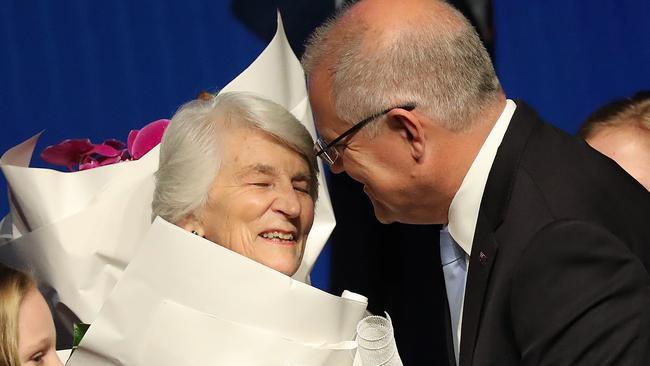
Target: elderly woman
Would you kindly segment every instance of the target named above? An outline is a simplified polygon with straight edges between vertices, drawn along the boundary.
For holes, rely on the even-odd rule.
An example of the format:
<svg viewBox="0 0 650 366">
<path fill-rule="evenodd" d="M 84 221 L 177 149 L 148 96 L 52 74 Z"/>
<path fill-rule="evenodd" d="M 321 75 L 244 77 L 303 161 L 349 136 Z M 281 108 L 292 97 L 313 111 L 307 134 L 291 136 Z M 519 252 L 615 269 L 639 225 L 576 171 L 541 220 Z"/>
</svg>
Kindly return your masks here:
<svg viewBox="0 0 650 366">
<path fill-rule="evenodd" d="M 174 116 L 161 142 L 159 170 L 156 174 L 156 187 L 152 204 L 153 216 L 160 216 L 184 229 L 285 274 L 291 276 L 296 272 L 301 262 L 306 240 L 313 222 L 315 201 L 317 197 L 317 164 L 312 152 L 313 140 L 304 126 L 287 110 L 273 102 L 247 93 L 231 92 L 192 101 L 182 106 Z"/>
</svg>

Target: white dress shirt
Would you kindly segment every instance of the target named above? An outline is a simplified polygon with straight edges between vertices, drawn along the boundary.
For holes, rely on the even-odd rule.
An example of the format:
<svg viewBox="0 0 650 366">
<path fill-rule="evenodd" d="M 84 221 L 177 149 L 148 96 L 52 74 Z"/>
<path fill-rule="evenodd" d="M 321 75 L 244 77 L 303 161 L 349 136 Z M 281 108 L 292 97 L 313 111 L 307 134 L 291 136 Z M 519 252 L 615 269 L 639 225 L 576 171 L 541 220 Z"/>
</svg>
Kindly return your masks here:
<svg viewBox="0 0 650 366">
<path fill-rule="evenodd" d="M 463 180 L 459 189 L 452 200 L 449 210 L 447 228 L 451 236 L 464 252 L 466 265 L 469 266 L 469 259 L 471 254 L 474 235 L 482 198 L 488 177 L 498 149 L 504 136 L 516 108 L 514 101 L 508 99 L 502 112 L 482 146 Z M 465 296 L 463 284 L 460 317 L 456 331 L 456 338 L 454 344 L 457 365 L 460 344 L 462 324 L 462 311 Z"/>
</svg>

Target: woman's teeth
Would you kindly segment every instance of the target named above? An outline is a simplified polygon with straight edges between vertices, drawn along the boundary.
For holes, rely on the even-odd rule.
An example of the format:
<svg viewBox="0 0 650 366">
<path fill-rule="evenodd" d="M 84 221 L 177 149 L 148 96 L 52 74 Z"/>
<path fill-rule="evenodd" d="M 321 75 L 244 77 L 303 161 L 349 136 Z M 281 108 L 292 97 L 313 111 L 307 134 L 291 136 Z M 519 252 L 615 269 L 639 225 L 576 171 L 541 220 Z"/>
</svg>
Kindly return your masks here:
<svg viewBox="0 0 650 366">
<path fill-rule="evenodd" d="M 293 234 L 289 233 L 283 233 L 279 232 L 275 231 L 277 232 L 270 232 L 262 233 L 261 236 L 268 239 L 275 239 L 292 241 L 294 238 Z"/>
</svg>

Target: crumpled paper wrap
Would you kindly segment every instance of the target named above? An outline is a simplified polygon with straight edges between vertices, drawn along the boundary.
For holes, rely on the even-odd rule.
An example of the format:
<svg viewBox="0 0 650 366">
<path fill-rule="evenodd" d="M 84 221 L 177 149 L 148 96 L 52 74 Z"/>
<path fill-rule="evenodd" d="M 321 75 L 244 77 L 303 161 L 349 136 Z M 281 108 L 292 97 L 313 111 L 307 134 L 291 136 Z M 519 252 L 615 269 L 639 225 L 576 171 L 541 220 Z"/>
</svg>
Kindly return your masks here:
<svg viewBox="0 0 650 366">
<path fill-rule="evenodd" d="M 158 147 L 139 160 L 90 170 L 71 173 L 66 173 L 48 169 L 29 168 L 28 164 L 38 135 L 4 153 L 0 161 L 0 167 L 7 180 L 10 193 L 10 214 L 3 219 L 2 228 L 3 237 L 0 243 L 0 261 L 18 269 L 30 271 L 36 276 L 48 301 L 56 306 L 55 319 L 71 328 L 75 317 L 85 322 L 91 322 L 134 254 L 138 244 L 150 225 L 151 203 L 154 186 L 153 175 L 157 168 Z"/>
<path fill-rule="evenodd" d="M 130 365 L 187 366 L 198 365 L 219 365 L 256 366 L 267 365 L 338 366 L 353 365 L 356 353 L 355 331 L 358 323 L 364 316 L 367 302 L 363 297 L 350 293 L 343 297 L 334 296 L 296 280 L 157 218 L 154 222 L 140 249 L 81 342 L 80 348 L 73 354 L 67 366 Z"/>
</svg>

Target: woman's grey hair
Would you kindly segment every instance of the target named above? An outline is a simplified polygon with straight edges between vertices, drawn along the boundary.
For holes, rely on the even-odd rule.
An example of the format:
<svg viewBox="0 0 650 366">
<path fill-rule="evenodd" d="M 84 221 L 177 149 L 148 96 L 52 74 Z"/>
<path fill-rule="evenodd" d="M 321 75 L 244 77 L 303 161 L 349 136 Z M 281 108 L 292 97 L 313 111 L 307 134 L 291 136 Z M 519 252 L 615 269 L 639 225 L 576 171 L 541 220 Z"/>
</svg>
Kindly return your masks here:
<svg viewBox="0 0 650 366">
<path fill-rule="evenodd" d="M 469 128 L 483 108 L 499 98 L 500 85 L 490 58 L 476 31 L 462 14 L 446 3 L 442 3 L 442 11 L 425 14 L 398 29 L 391 29 L 389 33 L 372 27 L 362 19 L 346 17 L 346 9 L 313 32 L 301 61 L 308 77 L 317 66 L 328 65 L 337 116 L 342 120 L 351 123 L 390 107 L 405 103 L 415 103 L 425 115 L 441 123 L 443 127 L 453 131 L 460 131 Z M 383 124 L 373 123 L 366 128 L 369 134 L 377 133 Z"/>
<path fill-rule="evenodd" d="M 229 129 L 238 128 L 257 129 L 270 135 L 294 150 L 305 159 L 309 166 L 312 184 L 310 194 L 315 202 L 317 198 L 318 186 L 318 166 L 313 151 L 313 140 L 306 128 L 285 108 L 269 100 L 244 92 L 229 92 L 191 101 L 182 106 L 173 117 L 161 141 L 159 168 L 155 175 L 156 185 L 152 205 L 152 219 L 159 216 L 170 222 L 175 223 L 189 215 L 196 215 L 207 205 L 210 189 L 219 171 L 222 154 L 220 148 L 222 139 L 227 138 Z"/>
</svg>

